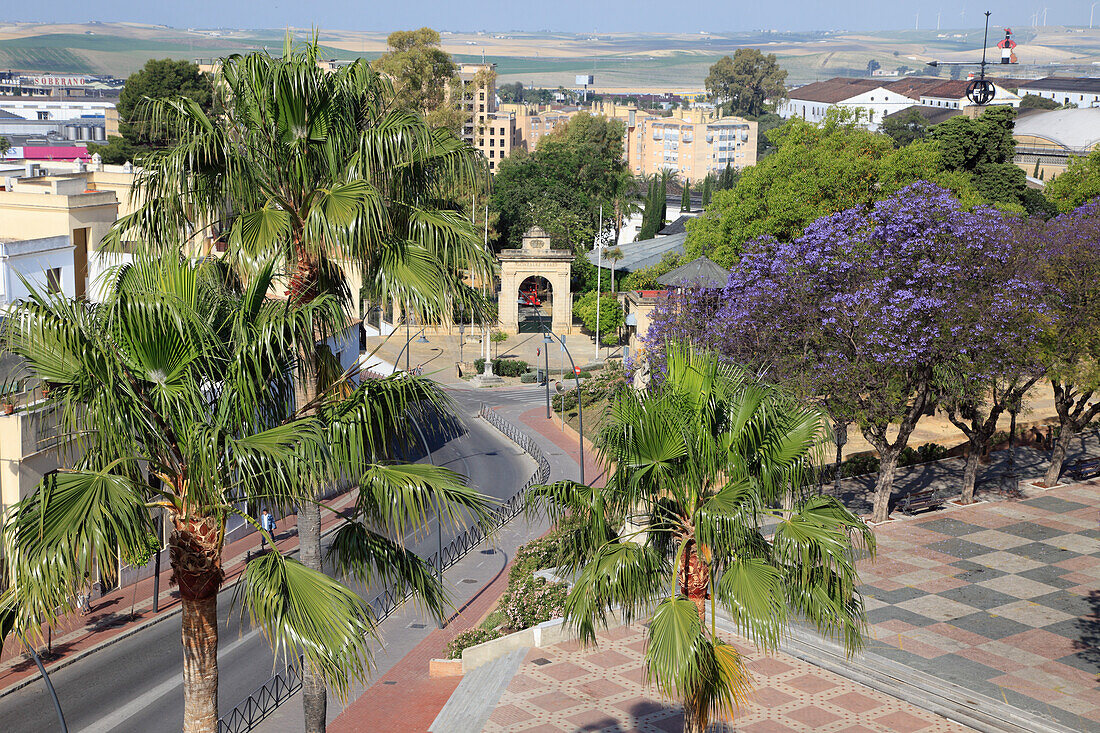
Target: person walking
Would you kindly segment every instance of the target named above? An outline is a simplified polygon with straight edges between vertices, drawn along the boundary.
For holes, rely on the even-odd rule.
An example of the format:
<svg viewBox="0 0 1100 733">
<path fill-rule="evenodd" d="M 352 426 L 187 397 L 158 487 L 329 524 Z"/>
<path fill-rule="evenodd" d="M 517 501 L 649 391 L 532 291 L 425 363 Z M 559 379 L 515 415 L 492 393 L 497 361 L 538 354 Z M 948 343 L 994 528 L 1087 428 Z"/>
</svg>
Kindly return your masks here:
<svg viewBox="0 0 1100 733">
<path fill-rule="evenodd" d="M 270 534 L 274 543 L 276 527 L 276 523 L 272 514 L 265 508 L 262 513 L 261 518 L 261 528 L 265 531 L 261 533 L 261 552 L 266 548 L 266 539 L 268 534 Z"/>
</svg>

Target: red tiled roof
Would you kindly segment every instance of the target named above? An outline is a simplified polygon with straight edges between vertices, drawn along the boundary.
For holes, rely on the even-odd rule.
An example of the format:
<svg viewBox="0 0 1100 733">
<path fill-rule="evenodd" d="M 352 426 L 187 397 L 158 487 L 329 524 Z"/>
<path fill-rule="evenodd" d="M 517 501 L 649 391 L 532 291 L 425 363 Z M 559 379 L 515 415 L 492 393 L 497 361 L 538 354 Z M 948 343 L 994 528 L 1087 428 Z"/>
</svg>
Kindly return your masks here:
<svg viewBox="0 0 1100 733">
<path fill-rule="evenodd" d="M 882 82 L 870 79 L 837 77 L 832 79 L 808 84 L 790 92 L 789 97 L 793 100 L 801 100 L 831 104 L 839 103 L 870 90 L 883 86 Z"/>
<path fill-rule="evenodd" d="M 926 93 L 926 90 L 935 87 L 944 83 L 942 79 L 923 77 L 907 77 L 887 84 L 884 88 L 890 91 L 918 101 L 921 95 Z"/>
</svg>

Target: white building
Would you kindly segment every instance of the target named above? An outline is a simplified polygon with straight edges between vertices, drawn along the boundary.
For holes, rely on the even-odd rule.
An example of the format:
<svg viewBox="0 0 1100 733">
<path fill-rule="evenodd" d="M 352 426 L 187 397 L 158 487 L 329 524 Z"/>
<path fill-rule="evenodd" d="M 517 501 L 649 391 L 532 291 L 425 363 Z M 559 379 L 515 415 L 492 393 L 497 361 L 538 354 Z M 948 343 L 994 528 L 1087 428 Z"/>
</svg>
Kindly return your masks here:
<svg viewBox="0 0 1100 733">
<path fill-rule="evenodd" d="M 115 108 L 114 102 L 100 99 L 71 99 L 11 97 L 0 96 L 0 109 L 27 120 L 35 120 L 66 121 L 99 118 L 105 118 L 107 111 Z"/>
<path fill-rule="evenodd" d="M 786 118 L 801 117 L 810 122 L 820 123 L 831 108 L 842 108 L 855 111 L 864 125 L 870 129 L 877 129 L 884 117 L 916 104 L 933 107 L 959 109 L 969 104 L 966 95 L 967 80 L 946 81 L 942 79 L 919 77 L 908 77 L 895 81 L 875 79 L 838 77 L 829 80 L 812 83 L 791 91 L 788 100 L 779 109 L 780 116 Z M 996 95 L 992 103 L 1019 106 L 1020 97 L 995 83 Z"/>
<path fill-rule="evenodd" d="M 67 234 L 31 239 L 0 238 L 0 314 L 5 313 L 12 304 L 29 296 L 31 288 L 40 292 L 60 293 L 71 298 L 75 293 L 75 281 L 74 248 L 70 238 Z"/>
<path fill-rule="evenodd" d="M 1095 107 L 1100 106 L 1100 78 L 1086 77 L 1079 78 L 1057 77 L 1047 77 L 1042 79 L 1026 82 L 1019 85 L 1018 94 L 1022 96 L 1029 94 L 1052 100 L 1061 105 L 1075 104 L 1078 108 Z"/>
</svg>

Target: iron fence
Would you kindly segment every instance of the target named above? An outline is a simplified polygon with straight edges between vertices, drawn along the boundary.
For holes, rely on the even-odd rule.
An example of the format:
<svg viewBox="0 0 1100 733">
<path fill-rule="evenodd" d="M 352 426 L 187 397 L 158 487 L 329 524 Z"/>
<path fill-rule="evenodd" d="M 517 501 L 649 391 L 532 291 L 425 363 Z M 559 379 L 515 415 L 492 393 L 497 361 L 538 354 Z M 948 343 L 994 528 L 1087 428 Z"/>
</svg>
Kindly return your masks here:
<svg viewBox="0 0 1100 733">
<path fill-rule="evenodd" d="M 470 526 L 439 551 L 425 561 L 434 573 L 438 572 L 440 562 L 444 571 L 451 567 L 484 541 L 491 534 L 523 511 L 528 490 L 535 485 L 548 483 L 550 476 L 550 464 L 536 443 L 526 434 L 494 410 L 483 404 L 478 414 L 533 458 L 537 464 L 536 472 L 511 496 L 496 507 L 484 523 Z M 247 733 L 301 687 L 300 662 L 298 666 L 290 664 L 284 672 L 277 674 L 219 721 L 218 733 Z M 376 623 L 381 623 L 412 596 L 412 590 L 398 585 L 386 589 L 368 602 Z"/>
<path fill-rule="evenodd" d="M 229 715 L 219 720 L 217 733 L 248 733 L 302 686 L 301 672 L 302 657 L 297 662 L 289 664 L 284 671 L 277 674 L 255 691 L 244 701 L 235 707 Z"/>
</svg>

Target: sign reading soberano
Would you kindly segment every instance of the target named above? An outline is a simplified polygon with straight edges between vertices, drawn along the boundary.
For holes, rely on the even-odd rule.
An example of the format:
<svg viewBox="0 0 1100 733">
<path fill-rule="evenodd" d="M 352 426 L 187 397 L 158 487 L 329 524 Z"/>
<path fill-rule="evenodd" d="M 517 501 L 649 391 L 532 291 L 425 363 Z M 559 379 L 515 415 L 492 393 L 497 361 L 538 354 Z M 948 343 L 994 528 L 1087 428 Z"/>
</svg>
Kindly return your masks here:
<svg viewBox="0 0 1100 733">
<path fill-rule="evenodd" d="M 89 78 L 82 75 L 35 75 L 22 77 L 23 83 L 39 86 L 83 86 L 89 83 Z"/>
</svg>

